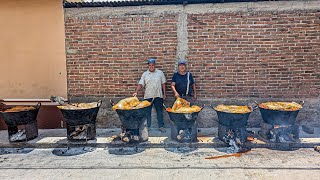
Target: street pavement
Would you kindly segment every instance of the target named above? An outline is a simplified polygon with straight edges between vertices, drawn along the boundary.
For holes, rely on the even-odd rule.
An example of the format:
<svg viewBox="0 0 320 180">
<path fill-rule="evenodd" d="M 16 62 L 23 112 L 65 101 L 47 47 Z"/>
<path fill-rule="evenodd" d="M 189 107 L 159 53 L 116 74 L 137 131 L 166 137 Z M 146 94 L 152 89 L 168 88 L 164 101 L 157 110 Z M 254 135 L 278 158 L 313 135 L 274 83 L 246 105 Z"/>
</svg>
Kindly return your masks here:
<svg viewBox="0 0 320 180">
<path fill-rule="evenodd" d="M 120 142 L 113 142 L 111 136 L 119 133 L 120 129 L 97 129 L 97 138 L 86 143 L 71 143 L 66 140 L 66 133 L 64 129 L 40 130 L 38 138 L 25 143 L 8 143 L 7 131 L 0 131 L 0 180 L 9 179 L 52 179 L 56 180 L 63 179 L 140 179 L 231 179 L 320 179 L 320 154 L 311 148 L 316 144 L 320 144 L 320 129 L 316 128 L 314 134 L 300 133 L 300 142 L 291 145 L 283 149 L 273 147 L 281 147 L 276 144 L 265 143 L 256 139 L 250 143 L 252 150 L 238 157 L 229 157 L 214 159 L 205 159 L 227 154 L 227 146 L 217 139 L 217 129 L 211 128 L 209 129 L 199 129 L 197 143 L 178 143 L 170 140 L 170 132 L 168 128 L 164 134 L 157 129 L 150 129 L 149 142 L 128 145 Z"/>
<path fill-rule="evenodd" d="M 70 148 L 46 148 L 42 149 L 22 148 L 0 148 L 0 179 L 73 179 L 181 179 L 318 179 L 320 175 L 320 154 L 311 148 L 302 148 L 289 151 L 283 151 L 261 148 L 253 149 L 239 157 L 233 157 L 214 159 L 204 159 L 206 158 L 226 154 L 226 148 L 190 148 L 186 147 L 176 148 L 139 148 L 135 147 L 113 148 L 74 147 Z"/>
</svg>

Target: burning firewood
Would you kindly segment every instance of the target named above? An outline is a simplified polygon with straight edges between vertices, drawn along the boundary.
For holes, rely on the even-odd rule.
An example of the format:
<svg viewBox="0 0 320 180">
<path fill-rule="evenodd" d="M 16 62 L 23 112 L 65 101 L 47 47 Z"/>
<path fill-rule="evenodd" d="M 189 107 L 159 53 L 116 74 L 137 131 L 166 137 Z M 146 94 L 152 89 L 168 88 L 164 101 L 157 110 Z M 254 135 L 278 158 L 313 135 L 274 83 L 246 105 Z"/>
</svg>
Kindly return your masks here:
<svg viewBox="0 0 320 180">
<path fill-rule="evenodd" d="M 10 136 L 10 141 L 14 141 L 27 139 L 26 138 L 26 131 L 24 130 L 19 130 L 18 132 Z"/>
<path fill-rule="evenodd" d="M 83 126 L 79 126 L 74 130 L 76 131 L 74 131 L 69 135 L 72 137 L 78 136 L 78 135 L 87 129 L 87 128 L 84 124 Z"/>
<path fill-rule="evenodd" d="M 111 137 L 112 139 L 116 139 L 120 137 L 117 135 L 112 135 Z"/>
<path fill-rule="evenodd" d="M 139 136 L 135 136 L 137 135 L 133 136 L 133 140 L 135 141 L 139 141 L 140 140 Z"/>
<path fill-rule="evenodd" d="M 127 142 L 131 141 L 130 140 L 128 137 L 124 137 L 123 139 L 122 137 L 122 141 Z"/>
</svg>

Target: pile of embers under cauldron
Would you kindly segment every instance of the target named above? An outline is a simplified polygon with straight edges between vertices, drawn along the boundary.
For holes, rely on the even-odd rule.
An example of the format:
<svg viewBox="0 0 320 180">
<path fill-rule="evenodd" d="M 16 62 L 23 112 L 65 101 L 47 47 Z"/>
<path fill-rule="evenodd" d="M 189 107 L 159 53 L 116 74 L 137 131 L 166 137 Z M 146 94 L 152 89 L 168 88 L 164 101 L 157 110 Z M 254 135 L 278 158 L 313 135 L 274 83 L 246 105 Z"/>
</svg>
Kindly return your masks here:
<svg viewBox="0 0 320 180">
<path fill-rule="evenodd" d="M 248 121 L 248 119 L 250 115 L 257 107 L 251 108 L 253 107 L 247 106 L 250 110 L 251 111 L 243 114 L 239 113 L 233 113 L 220 111 L 214 108 L 212 108 L 216 111 L 218 118 L 218 138 L 230 146 L 226 152 L 230 153 L 244 152 L 250 149 L 247 149 L 249 148 L 243 147 L 243 143 L 247 141 L 248 133 L 247 127 Z"/>
<path fill-rule="evenodd" d="M 121 127 L 121 132 L 119 136 L 115 135 L 113 140 L 117 140 L 118 138 L 124 142 L 129 143 L 136 143 L 143 142 L 148 140 L 148 136 L 147 121 L 146 116 L 148 108 L 152 108 L 150 104 L 149 106 L 138 109 L 130 109 L 126 110 L 116 109 L 116 111 L 122 124 Z M 114 101 L 110 100 L 110 104 L 113 106 L 115 105 Z"/>
<path fill-rule="evenodd" d="M 70 141 L 85 140 L 85 141 L 93 139 L 95 139 L 96 135 L 96 118 L 100 107 L 103 101 L 99 100 L 96 104 L 98 104 L 94 107 L 86 109 L 60 109 L 64 118 L 65 123 L 66 121 L 67 135 L 67 139 Z"/>
<path fill-rule="evenodd" d="M 37 116 L 41 105 L 40 101 L 37 105 L 33 106 L 25 106 L 28 107 L 33 107 L 32 109 L 26 110 L 7 112 L 5 111 L 13 107 L 3 105 L 0 109 L 0 114 L 1 116 L 4 120 L 8 128 L 8 137 L 10 142 L 19 142 L 31 140 L 37 137 L 38 135 Z M 24 106 L 20 106 L 18 107 L 22 107 Z"/>
<path fill-rule="evenodd" d="M 299 139 L 299 126 L 296 121 L 296 118 L 299 112 L 299 110 L 293 111 L 288 111 L 276 110 L 266 109 L 262 107 L 260 107 L 258 103 L 257 103 L 259 107 L 263 122 L 261 122 L 261 130 L 258 134 L 264 139 L 271 142 L 284 143 L 293 143 L 298 141 Z M 302 101 L 298 103 L 302 105 L 305 103 Z"/>
</svg>

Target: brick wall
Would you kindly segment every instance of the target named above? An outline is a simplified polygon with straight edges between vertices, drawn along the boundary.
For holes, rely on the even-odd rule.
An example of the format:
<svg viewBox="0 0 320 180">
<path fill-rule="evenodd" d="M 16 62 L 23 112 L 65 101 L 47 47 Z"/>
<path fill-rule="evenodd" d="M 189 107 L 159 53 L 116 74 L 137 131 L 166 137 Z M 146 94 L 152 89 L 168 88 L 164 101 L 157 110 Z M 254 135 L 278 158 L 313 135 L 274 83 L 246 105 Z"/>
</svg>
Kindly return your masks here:
<svg viewBox="0 0 320 180">
<path fill-rule="evenodd" d="M 209 98 L 239 97 L 284 98 L 318 97 L 319 93 L 319 78 L 320 26 L 320 12 L 316 11 L 303 12 L 256 12 L 189 14 L 187 18 L 188 53 L 187 57 L 190 71 L 194 74 L 198 87 L 199 97 L 204 99 Z M 109 16 L 96 18 L 88 17 L 68 17 L 65 22 L 66 28 L 67 61 L 68 79 L 68 96 L 85 96 L 124 97 L 132 94 L 141 75 L 147 68 L 145 60 L 149 57 L 158 57 L 158 68 L 164 71 L 169 81 L 168 86 L 169 90 L 170 80 L 176 64 L 177 32 L 177 14 L 163 14 L 158 16 L 138 15 Z"/>
<path fill-rule="evenodd" d="M 300 111 L 297 120 L 302 124 L 307 124 L 319 126 L 320 110 L 319 92 L 320 88 L 319 62 L 320 58 L 320 4 L 315 1 L 282 1 L 278 2 L 244 3 L 224 3 L 220 4 L 155 6 L 105 8 L 77 8 L 65 9 L 65 22 L 68 80 L 68 95 L 76 102 L 94 101 L 101 99 L 105 102 L 100 110 L 97 118 L 99 127 L 119 127 L 121 123 L 116 113 L 110 110 L 109 99 L 119 99 L 129 96 L 134 92 L 137 82 L 142 74 L 147 68 L 146 59 L 150 57 L 158 57 L 158 67 L 166 74 L 168 81 L 168 93 L 172 95 L 169 85 L 171 77 L 176 68 L 177 58 L 185 56 L 188 60 L 188 67 L 193 74 L 196 80 L 200 104 L 241 104 L 252 103 L 255 99 L 259 102 L 270 100 L 305 100 L 304 109 Z M 198 127 L 211 127 L 216 125 L 217 116 L 212 109 L 206 108 L 198 117 Z M 258 127 L 261 120 L 260 112 L 256 111 L 250 116 L 249 126 Z M 167 113 L 164 113 L 166 125 L 169 125 Z M 166 101 L 168 106 L 173 99 Z"/>
<path fill-rule="evenodd" d="M 191 71 L 193 71 L 198 83 L 200 96 L 205 98 L 214 97 L 239 97 L 286 98 L 317 97 L 319 94 L 319 82 L 320 78 L 319 74 L 320 32 L 320 11 L 314 11 L 312 12 L 264 12 L 242 13 L 212 14 L 192 14 L 188 16 L 189 51 L 188 56 Z"/>
<path fill-rule="evenodd" d="M 68 92 L 69 96 L 119 97 L 131 96 L 135 89 L 138 81 L 144 71 L 147 70 L 147 58 L 152 57 L 157 57 L 157 67 L 167 74 L 167 78 L 172 75 L 172 65 L 175 61 L 177 39 L 176 30 L 176 16 L 172 15 L 166 15 L 155 17 L 129 15 L 123 17 L 111 16 L 100 18 L 67 18 L 65 23 L 66 29 L 67 62 L 68 80 Z"/>
</svg>

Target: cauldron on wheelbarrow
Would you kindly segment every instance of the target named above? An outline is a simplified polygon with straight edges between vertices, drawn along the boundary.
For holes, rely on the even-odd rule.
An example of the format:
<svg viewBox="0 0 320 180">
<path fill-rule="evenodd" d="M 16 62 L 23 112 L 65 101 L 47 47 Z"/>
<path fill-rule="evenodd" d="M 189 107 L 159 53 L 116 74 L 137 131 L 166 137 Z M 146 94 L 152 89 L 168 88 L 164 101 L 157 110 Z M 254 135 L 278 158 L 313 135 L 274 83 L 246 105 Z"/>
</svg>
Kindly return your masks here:
<svg viewBox="0 0 320 180">
<path fill-rule="evenodd" d="M 258 105 L 262 118 L 260 135 L 264 138 L 275 142 L 294 142 L 299 139 L 299 126 L 296 122 L 296 118 L 305 101 L 301 101 L 297 104 L 301 104 L 301 108 L 294 110 L 275 110 L 266 108 L 261 105 L 263 103 L 255 103 Z M 287 103 L 289 102 L 285 102 L 283 103 Z"/>
<path fill-rule="evenodd" d="M 146 114 L 147 116 L 148 109 L 152 107 L 150 103 L 150 105 L 142 108 L 136 109 L 130 109 L 126 110 L 118 109 L 115 110 L 118 115 L 122 125 L 121 126 L 122 131 L 120 134 L 120 138 L 125 142 L 135 143 L 147 141 L 148 139 L 147 118 Z M 110 100 L 111 105 L 113 106 L 115 105 L 114 101 Z"/>
<path fill-rule="evenodd" d="M 198 115 L 204 107 L 204 105 L 199 112 L 187 113 L 181 113 L 171 112 L 167 111 L 167 109 L 164 104 L 164 106 L 169 116 L 172 123 L 171 126 L 171 138 L 179 142 L 186 143 L 193 142 L 197 142 L 197 119 Z"/>
<path fill-rule="evenodd" d="M 39 110 L 41 106 L 40 102 L 36 104 L 38 105 L 32 106 L 33 108 L 34 109 L 9 112 L 4 112 L 8 109 L 14 108 L 12 107 L 6 106 L 0 111 L 0 115 L 4 120 L 6 124 L 8 127 L 8 133 L 9 141 L 12 142 L 19 142 L 31 140 L 37 137 L 38 135 L 37 117 Z M 21 107 L 26 107 L 24 106 L 18 106 Z"/>
<path fill-rule="evenodd" d="M 59 108 L 63 116 L 66 123 L 67 133 L 67 139 L 71 141 L 76 140 L 86 140 L 95 139 L 96 135 L 96 118 L 100 107 L 102 103 L 101 99 L 96 103 L 96 107 L 89 108 L 85 109 L 63 109 Z"/>
<path fill-rule="evenodd" d="M 239 145 L 247 140 L 248 134 L 246 128 L 248 123 L 248 119 L 250 115 L 257 107 L 252 108 L 251 106 L 246 106 L 248 107 L 250 111 L 246 113 L 235 113 L 220 111 L 215 108 L 211 107 L 216 111 L 218 118 L 218 138 L 222 141 L 228 144 L 231 138 L 232 139 L 237 139 Z"/>
</svg>

